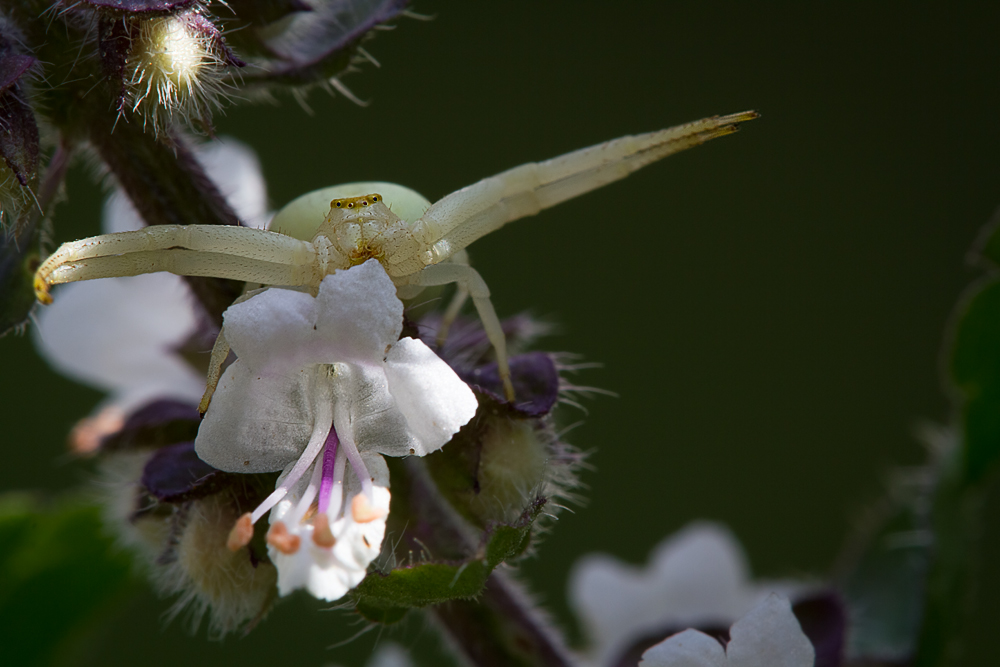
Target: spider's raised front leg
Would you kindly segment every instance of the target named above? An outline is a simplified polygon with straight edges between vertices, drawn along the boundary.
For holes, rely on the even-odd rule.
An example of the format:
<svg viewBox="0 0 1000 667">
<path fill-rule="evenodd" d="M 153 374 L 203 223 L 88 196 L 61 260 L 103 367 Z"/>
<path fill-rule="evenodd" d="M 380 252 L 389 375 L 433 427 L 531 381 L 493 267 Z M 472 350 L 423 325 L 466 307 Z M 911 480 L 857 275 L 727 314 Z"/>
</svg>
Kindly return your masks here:
<svg viewBox="0 0 1000 667">
<path fill-rule="evenodd" d="M 489 298 L 490 291 L 482 277 L 470 265 L 450 262 L 430 266 L 417 273 L 405 277 L 396 284 L 418 285 L 426 287 L 456 283 L 459 290 L 471 295 L 486 334 L 496 353 L 499 375 L 503 384 L 505 396 L 508 401 L 513 401 L 515 397 L 506 352 L 506 340 L 499 319 Z"/>
<path fill-rule="evenodd" d="M 122 277 L 162 271 L 188 276 L 207 276 L 267 284 L 290 285 L 318 284 L 326 270 L 327 256 L 310 243 L 277 233 L 250 228 L 203 225 L 162 225 L 138 230 L 98 236 L 64 244 L 43 263 L 36 273 L 34 284 L 36 296 L 42 303 L 51 303 L 50 285 L 107 277 Z"/>
<path fill-rule="evenodd" d="M 536 214 L 544 209 L 626 177 L 633 172 L 670 155 L 737 131 L 739 124 L 758 117 L 757 112 L 748 112 L 712 117 L 655 132 L 619 138 L 541 162 L 521 165 L 463 188 L 435 202 L 413 226 L 414 233 L 428 250 L 418 255 L 402 253 L 386 257 L 389 275 L 405 275 L 420 270 L 421 266 L 442 262 L 481 237 L 514 220 Z"/>
</svg>

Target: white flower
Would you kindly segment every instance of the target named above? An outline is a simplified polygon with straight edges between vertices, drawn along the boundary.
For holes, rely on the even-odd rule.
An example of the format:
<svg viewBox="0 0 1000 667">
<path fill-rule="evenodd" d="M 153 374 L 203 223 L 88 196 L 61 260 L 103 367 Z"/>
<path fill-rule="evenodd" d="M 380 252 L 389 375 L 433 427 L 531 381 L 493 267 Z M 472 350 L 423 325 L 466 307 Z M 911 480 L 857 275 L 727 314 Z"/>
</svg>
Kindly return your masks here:
<svg viewBox="0 0 1000 667">
<path fill-rule="evenodd" d="M 788 595 L 797 585 L 789 582 L 752 582 L 746 558 L 738 542 L 726 528 L 718 524 L 699 522 L 690 525 L 661 542 L 653 551 L 645 569 L 629 565 L 607 555 L 593 554 L 584 557 L 575 565 L 570 577 L 569 597 L 591 641 L 594 664 L 608 664 L 639 638 L 670 629 L 697 626 L 727 626 L 775 591 Z"/>
<path fill-rule="evenodd" d="M 717 639 L 692 629 L 674 635 L 644 652 L 638 667 L 813 667 L 815 654 L 812 644 L 802 631 L 787 599 L 772 594 L 730 627 L 730 640 L 725 649 Z"/>
<path fill-rule="evenodd" d="M 178 350 L 198 331 L 200 323 L 197 306 L 183 278 L 165 272 L 131 277 L 94 280 L 61 286 L 52 305 L 36 310 L 37 326 L 33 328 L 36 347 L 54 368 L 70 378 L 107 392 L 109 396 L 97 409 L 94 416 L 78 425 L 73 438 L 77 450 L 94 450 L 103 435 L 117 430 L 131 411 L 154 399 L 166 398 L 197 403 L 205 389 L 204 375 L 187 363 Z M 267 221 L 266 190 L 255 154 L 242 144 L 230 139 L 198 146 L 195 155 L 245 224 L 262 228 Z M 144 222 L 125 195 L 116 190 L 105 204 L 102 227 L 105 233 L 142 229 Z"/>
<path fill-rule="evenodd" d="M 270 510 L 269 551 L 279 570 L 279 592 L 284 595 L 302 586 L 321 599 L 336 600 L 362 580 L 368 565 L 379 553 L 389 506 L 388 471 L 381 456 L 425 455 L 441 447 L 476 414 L 477 402 L 469 387 L 419 339 L 401 338 L 403 307 L 390 280 L 378 261 L 371 261 L 324 278 L 315 297 L 300 291 L 273 288 L 229 308 L 224 315 L 226 338 L 238 358 L 223 374 L 195 444 L 200 458 L 224 471 L 252 473 L 284 470 L 274 493 L 235 527 L 229 544 L 236 549 L 249 541 L 254 523 Z"/>
</svg>

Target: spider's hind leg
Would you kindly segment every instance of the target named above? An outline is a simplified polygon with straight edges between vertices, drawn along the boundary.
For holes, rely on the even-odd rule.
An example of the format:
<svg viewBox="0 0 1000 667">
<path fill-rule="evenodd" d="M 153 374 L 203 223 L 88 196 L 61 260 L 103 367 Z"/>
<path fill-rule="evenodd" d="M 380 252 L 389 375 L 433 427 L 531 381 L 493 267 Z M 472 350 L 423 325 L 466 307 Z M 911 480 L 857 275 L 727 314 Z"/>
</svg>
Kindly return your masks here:
<svg viewBox="0 0 1000 667">
<path fill-rule="evenodd" d="M 496 353 L 499 375 L 503 384 L 506 400 L 513 402 L 515 398 L 506 351 L 506 340 L 498 317 L 490 300 L 490 291 L 482 277 L 470 265 L 451 262 L 445 262 L 429 266 L 405 279 L 406 284 L 433 286 L 456 283 L 459 291 L 456 298 L 464 292 L 471 296 L 487 336 Z"/>
<path fill-rule="evenodd" d="M 199 412 L 203 415 L 207 412 L 221 376 L 222 366 L 228 357 L 231 349 L 225 337 L 224 330 L 224 326 L 220 330 L 212 349 L 206 381 L 206 389 L 200 402 L 199 407 Z"/>
</svg>

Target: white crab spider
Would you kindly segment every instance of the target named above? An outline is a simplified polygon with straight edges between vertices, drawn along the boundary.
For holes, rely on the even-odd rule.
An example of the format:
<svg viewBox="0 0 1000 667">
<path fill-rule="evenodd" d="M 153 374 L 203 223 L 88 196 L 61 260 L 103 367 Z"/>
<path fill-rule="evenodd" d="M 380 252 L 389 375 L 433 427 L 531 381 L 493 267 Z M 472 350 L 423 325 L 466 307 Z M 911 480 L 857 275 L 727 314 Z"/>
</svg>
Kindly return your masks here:
<svg viewBox="0 0 1000 667">
<path fill-rule="evenodd" d="M 623 137 L 541 162 L 524 164 L 458 190 L 433 204 L 411 190 L 390 184 L 356 184 L 317 191 L 299 198 L 277 214 L 271 226 L 284 233 L 232 226 L 194 225 L 166 225 L 93 237 L 62 245 L 37 271 L 34 284 L 38 301 L 51 304 L 50 285 L 74 281 L 166 271 L 180 275 L 227 278 L 265 285 L 306 286 L 315 294 L 324 275 L 376 258 L 396 285 L 401 298 L 411 298 L 425 287 L 458 283 L 456 298 L 446 312 L 444 328 L 470 295 L 496 353 L 500 375 L 509 401 L 515 398 L 506 356 L 505 339 L 484 280 L 465 260 L 464 247 L 505 224 L 623 178 L 636 170 L 669 155 L 736 131 L 739 123 L 758 117 L 751 111 L 705 119 L 651 133 Z M 221 331 L 212 355 L 203 412 L 207 407 L 229 348 Z"/>
</svg>

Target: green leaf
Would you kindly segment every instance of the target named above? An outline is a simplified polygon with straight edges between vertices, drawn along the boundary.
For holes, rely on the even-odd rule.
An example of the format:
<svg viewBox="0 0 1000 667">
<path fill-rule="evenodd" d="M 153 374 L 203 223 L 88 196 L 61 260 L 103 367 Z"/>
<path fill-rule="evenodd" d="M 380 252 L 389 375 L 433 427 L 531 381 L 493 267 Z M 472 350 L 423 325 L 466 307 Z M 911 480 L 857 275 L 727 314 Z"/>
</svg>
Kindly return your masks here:
<svg viewBox="0 0 1000 667">
<path fill-rule="evenodd" d="M 98 508 L 78 502 L 66 501 L 50 506 L 45 506 L 26 495 L 11 494 L 0 497 L 0 583 L 0 625 L 5 665 L 49 665 L 71 651 L 74 642 L 125 589 L 129 579 L 130 561 L 124 554 L 114 551 L 111 540 L 103 534 Z"/>
<path fill-rule="evenodd" d="M 387 573 L 371 572 L 352 593 L 358 612 L 371 621 L 387 624 L 400 621 L 409 608 L 420 607 L 451 601 L 475 598 L 483 589 L 492 570 L 501 563 L 522 554 L 530 542 L 532 524 L 546 502 L 539 498 L 528 507 L 517 521 L 511 524 L 494 524 L 484 535 L 474 555 L 464 560 L 440 562 L 429 561 L 394 569 Z"/>
<path fill-rule="evenodd" d="M 1000 281 L 992 278 L 972 288 L 971 295 L 959 305 L 951 353 L 950 367 L 952 379 L 961 396 L 960 410 L 964 429 L 964 476 L 968 483 L 978 482 L 1000 456 Z"/>
</svg>

